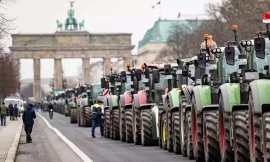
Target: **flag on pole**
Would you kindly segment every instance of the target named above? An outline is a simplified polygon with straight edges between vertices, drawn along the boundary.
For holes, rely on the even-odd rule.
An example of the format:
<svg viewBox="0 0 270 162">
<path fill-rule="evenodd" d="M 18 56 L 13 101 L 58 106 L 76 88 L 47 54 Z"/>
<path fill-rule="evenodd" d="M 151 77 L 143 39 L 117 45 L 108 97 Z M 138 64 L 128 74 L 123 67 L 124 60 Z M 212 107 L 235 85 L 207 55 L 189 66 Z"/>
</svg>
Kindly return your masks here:
<svg viewBox="0 0 270 162">
<path fill-rule="evenodd" d="M 179 19 L 181 15 L 179 11 L 178 15 L 178 19 Z"/>
<path fill-rule="evenodd" d="M 156 5 L 162 4 L 161 3 L 161 1 L 159 1 Z"/>
</svg>

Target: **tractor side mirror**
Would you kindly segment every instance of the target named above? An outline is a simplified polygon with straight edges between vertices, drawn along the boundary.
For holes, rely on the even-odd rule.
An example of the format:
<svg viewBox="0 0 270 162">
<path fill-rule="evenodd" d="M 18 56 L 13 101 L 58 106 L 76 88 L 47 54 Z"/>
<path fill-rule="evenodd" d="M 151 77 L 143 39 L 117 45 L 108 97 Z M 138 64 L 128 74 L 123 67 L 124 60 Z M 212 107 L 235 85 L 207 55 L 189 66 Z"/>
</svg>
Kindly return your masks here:
<svg viewBox="0 0 270 162">
<path fill-rule="evenodd" d="M 198 54 L 197 55 L 197 63 L 199 68 L 202 69 L 206 69 L 206 53 L 202 53 L 202 52 Z"/>
<path fill-rule="evenodd" d="M 120 75 L 121 79 L 121 83 L 126 83 L 127 82 L 126 71 L 121 71 Z"/>
<path fill-rule="evenodd" d="M 265 57 L 265 39 L 262 37 L 255 37 L 254 40 L 254 46 L 256 53 L 256 57 L 261 58 L 259 59 L 264 59 Z"/>
<path fill-rule="evenodd" d="M 101 78 L 101 88 L 106 88 L 106 82 L 105 78 Z"/>
<path fill-rule="evenodd" d="M 165 64 L 164 67 L 164 75 L 171 75 L 172 71 L 171 73 L 171 65 L 169 64 Z"/>
<path fill-rule="evenodd" d="M 157 69 L 153 69 L 153 82 L 155 83 L 159 83 L 160 81 L 160 77 L 159 70 Z"/>
<path fill-rule="evenodd" d="M 226 63 L 229 65 L 234 65 L 235 63 L 235 51 L 234 47 L 225 47 L 225 53 Z"/>
<path fill-rule="evenodd" d="M 135 72 L 135 76 L 138 82 L 139 81 L 140 81 L 142 77 L 142 71 L 140 69 L 136 69 Z"/>
</svg>

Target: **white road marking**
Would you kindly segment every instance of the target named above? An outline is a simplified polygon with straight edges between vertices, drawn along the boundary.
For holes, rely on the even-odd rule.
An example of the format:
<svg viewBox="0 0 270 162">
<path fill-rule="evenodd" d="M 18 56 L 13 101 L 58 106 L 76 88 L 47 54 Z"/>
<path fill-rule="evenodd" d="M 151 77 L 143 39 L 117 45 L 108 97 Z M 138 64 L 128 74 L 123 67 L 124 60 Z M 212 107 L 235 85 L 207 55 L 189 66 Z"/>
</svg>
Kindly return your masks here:
<svg viewBox="0 0 270 162">
<path fill-rule="evenodd" d="M 44 121 L 49 128 L 55 131 L 56 134 L 71 148 L 84 162 L 94 162 L 91 159 L 78 148 L 70 141 L 57 129 L 51 126 L 51 124 L 41 115 L 37 112 L 37 113 Z"/>
</svg>

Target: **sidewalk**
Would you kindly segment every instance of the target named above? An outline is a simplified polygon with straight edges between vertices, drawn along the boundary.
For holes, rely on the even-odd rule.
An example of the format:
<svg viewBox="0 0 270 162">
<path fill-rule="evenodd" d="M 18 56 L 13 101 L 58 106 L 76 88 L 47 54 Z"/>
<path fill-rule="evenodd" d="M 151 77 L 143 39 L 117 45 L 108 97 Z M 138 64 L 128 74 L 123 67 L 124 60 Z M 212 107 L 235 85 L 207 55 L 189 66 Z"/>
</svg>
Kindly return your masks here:
<svg viewBox="0 0 270 162">
<path fill-rule="evenodd" d="M 8 115 L 7 117 L 6 126 L 0 126 L 0 162 L 12 162 L 15 160 L 15 156 L 17 151 L 19 140 L 22 128 L 22 121 L 21 117 L 17 119 L 19 120 L 17 121 L 10 121 L 10 117 Z"/>
</svg>

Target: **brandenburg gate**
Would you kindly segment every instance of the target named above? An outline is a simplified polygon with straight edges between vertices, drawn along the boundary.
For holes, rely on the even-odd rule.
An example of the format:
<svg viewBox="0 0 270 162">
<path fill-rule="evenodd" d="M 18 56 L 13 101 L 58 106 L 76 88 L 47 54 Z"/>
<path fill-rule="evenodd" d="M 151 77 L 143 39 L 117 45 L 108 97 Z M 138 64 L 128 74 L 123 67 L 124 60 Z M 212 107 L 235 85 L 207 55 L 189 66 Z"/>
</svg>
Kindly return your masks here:
<svg viewBox="0 0 270 162">
<path fill-rule="evenodd" d="M 41 66 L 40 59 L 45 58 L 54 58 L 54 89 L 62 89 L 62 64 L 61 59 L 68 58 L 82 58 L 83 80 L 83 84 L 90 84 L 90 64 L 89 59 L 94 58 L 103 58 L 104 70 L 103 74 L 108 75 L 110 72 L 111 58 L 116 58 L 123 57 L 124 63 L 131 62 L 131 51 L 134 47 L 131 43 L 131 34 L 127 33 L 112 33 L 114 34 L 102 33 L 98 34 L 94 33 L 90 33 L 82 29 L 84 26 L 84 21 L 78 24 L 74 16 L 73 2 L 71 2 L 71 7 L 68 11 L 68 17 L 65 22 L 65 29 L 62 29 L 62 25 L 57 19 L 57 29 L 59 30 L 52 34 L 12 34 L 12 45 L 10 48 L 13 54 L 13 58 L 16 64 L 20 66 L 20 59 L 33 59 L 34 79 L 33 92 L 35 100 L 39 102 L 41 101 L 41 86 L 40 82 L 41 78 Z M 80 29 L 77 28 L 79 24 Z"/>
</svg>

